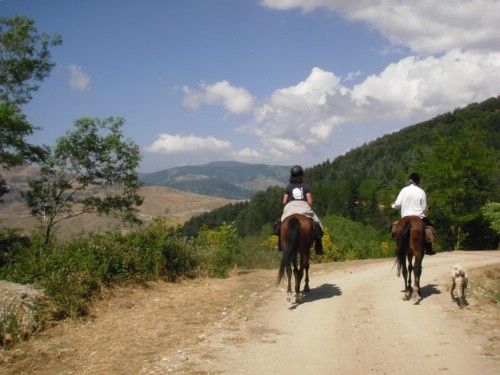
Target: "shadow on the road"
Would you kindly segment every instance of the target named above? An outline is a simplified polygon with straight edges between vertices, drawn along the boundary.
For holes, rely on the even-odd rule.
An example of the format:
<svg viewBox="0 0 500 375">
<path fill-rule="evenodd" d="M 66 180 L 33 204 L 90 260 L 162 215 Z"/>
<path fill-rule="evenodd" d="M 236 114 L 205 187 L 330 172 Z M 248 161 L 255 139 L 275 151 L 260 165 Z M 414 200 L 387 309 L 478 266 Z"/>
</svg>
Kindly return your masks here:
<svg viewBox="0 0 500 375">
<path fill-rule="evenodd" d="M 422 287 L 421 288 L 421 299 L 424 299 L 434 294 L 441 294 L 441 292 L 436 284 L 428 284 Z"/>
<path fill-rule="evenodd" d="M 320 287 L 311 288 L 309 292 L 304 295 L 303 299 L 303 303 L 313 302 L 314 301 L 333 297 L 342 295 L 342 292 L 340 288 L 333 284 L 322 284 Z"/>
</svg>

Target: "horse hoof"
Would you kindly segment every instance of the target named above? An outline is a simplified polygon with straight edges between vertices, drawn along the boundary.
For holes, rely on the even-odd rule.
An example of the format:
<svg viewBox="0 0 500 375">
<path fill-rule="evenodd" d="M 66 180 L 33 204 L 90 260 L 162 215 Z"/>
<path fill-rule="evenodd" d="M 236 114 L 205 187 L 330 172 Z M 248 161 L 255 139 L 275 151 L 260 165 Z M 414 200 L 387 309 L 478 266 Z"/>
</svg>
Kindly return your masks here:
<svg viewBox="0 0 500 375">
<path fill-rule="evenodd" d="M 293 297 L 294 304 L 300 304 L 302 299 L 302 294 L 300 293 L 294 293 L 294 299 Z"/>
<path fill-rule="evenodd" d="M 310 290 L 309 286 L 305 286 L 304 288 L 304 292 L 306 293 L 311 291 Z"/>
</svg>

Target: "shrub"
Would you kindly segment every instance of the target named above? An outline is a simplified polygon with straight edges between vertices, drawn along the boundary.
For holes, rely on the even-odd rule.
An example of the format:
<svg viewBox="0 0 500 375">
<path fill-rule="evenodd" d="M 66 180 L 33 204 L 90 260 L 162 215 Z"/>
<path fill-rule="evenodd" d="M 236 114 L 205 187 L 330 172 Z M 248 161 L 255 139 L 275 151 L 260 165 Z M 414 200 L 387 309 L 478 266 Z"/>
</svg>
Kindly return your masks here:
<svg viewBox="0 0 500 375">
<path fill-rule="evenodd" d="M 338 261 L 347 260 L 377 258 L 392 256 L 395 252 L 390 250 L 390 243 L 389 234 L 377 231 L 374 227 L 349 220 L 339 216 L 332 215 L 322 219 L 325 229 L 325 234 L 323 238 L 325 253 L 320 259 Z"/>
<path fill-rule="evenodd" d="M 126 234 L 115 231 L 74 240 L 61 244 L 43 245 L 43 238 L 34 236 L 28 244 L 21 242 L 15 243 L 11 246 L 9 262 L 0 268 L 1 274 L 4 278 L 21 284 L 35 283 L 43 287 L 47 295 L 54 301 L 57 317 L 78 316 L 85 315 L 91 298 L 99 294 L 102 288 L 116 283 L 133 282 L 143 282 L 160 278 L 174 280 L 181 276 L 193 276 L 197 263 L 192 246 L 163 221 L 158 220 L 146 227 Z"/>
<path fill-rule="evenodd" d="M 242 250 L 242 240 L 237 234 L 235 227 L 229 224 L 223 224 L 214 229 L 209 229 L 203 226 L 195 240 L 195 244 L 197 247 L 197 253 L 200 258 L 200 264 L 203 264 L 204 269 L 208 274 L 220 277 L 227 277 L 230 267 L 236 265 L 238 257 Z"/>
</svg>

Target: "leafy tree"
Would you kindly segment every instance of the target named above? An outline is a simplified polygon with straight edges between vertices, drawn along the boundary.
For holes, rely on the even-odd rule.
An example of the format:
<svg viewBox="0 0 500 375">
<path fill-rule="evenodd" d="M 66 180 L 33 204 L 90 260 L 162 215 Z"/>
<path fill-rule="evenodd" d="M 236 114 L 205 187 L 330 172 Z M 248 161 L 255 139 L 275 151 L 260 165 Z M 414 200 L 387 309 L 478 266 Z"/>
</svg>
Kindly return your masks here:
<svg viewBox="0 0 500 375">
<path fill-rule="evenodd" d="M 27 160 L 32 161 L 37 161 L 43 157 L 44 151 L 41 147 L 31 145 L 25 142 L 25 138 L 33 133 L 34 128 L 27 122 L 25 117 L 18 107 L 10 103 L 4 102 L 0 104 L 0 122 L 2 126 L 0 128 L 0 165 L 5 168 L 8 168 L 20 165 Z"/>
<path fill-rule="evenodd" d="M 491 229 L 499 236 L 500 234 L 500 202 L 488 202 L 480 209 L 482 214 L 490 224 Z M 496 248 L 500 248 L 500 243 L 499 241 Z"/>
<path fill-rule="evenodd" d="M 495 152 L 486 146 L 486 133 L 472 126 L 468 121 L 464 119 L 465 126 L 452 138 L 439 137 L 436 141 L 436 145 L 416 166 L 423 173 L 433 217 L 437 219 L 440 225 L 446 226 L 450 231 L 452 244 L 454 249 L 460 249 L 464 241 L 474 233 L 470 228 L 466 232 L 466 226 L 480 217 L 480 209 L 491 195 L 494 194 L 495 184 L 494 177 L 496 173 Z"/>
<path fill-rule="evenodd" d="M 137 193 L 140 186 L 136 172 L 140 159 L 139 147 L 131 141 L 123 139 L 121 130 L 124 120 L 111 117 L 103 120 L 95 118 L 81 118 L 75 122 L 75 128 L 59 139 L 41 166 L 41 176 L 29 182 L 30 189 L 25 195 L 26 202 L 33 215 L 43 220 L 45 227 L 45 242 L 49 241 L 51 232 L 55 225 L 61 221 L 90 212 L 101 214 L 118 214 L 126 221 L 139 222 L 135 215 L 136 207 L 142 204 L 142 199 Z"/>
<path fill-rule="evenodd" d="M 39 34 L 33 20 L 20 16 L 12 18 L 0 17 L 0 154 L 0 167 L 8 168 L 20 165 L 26 161 L 35 161 L 43 156 L 42 148 L 33 146 L 27 143 L 25 139 L 36 129 L 27 121 L 19 106 L 30 101 L 33 93 L 39 88 L 38 83 L 47 77 L 55 64 L 51 58 L 49 47 L 61 44 L 61 37 L 57 34 L 50 36 L 44 33 Z M 5 181 L 0 175 L 0 197 L 8 191 Z"/>
<path fill-rule="evenodd" d="M 0 17 L 0 101 L 18 104 L 27 103 L 31 98 L 32 93 L 39 88 L 38 83 L 47 77 L 55 64 L 51 58 L 49 47 L 60 45 L 62 41 L 61 36 L 57 34 L 51 36 L 45 33 L 39 34 L 32 19 L 21 16 L 10 18 Z"/>
</svg>

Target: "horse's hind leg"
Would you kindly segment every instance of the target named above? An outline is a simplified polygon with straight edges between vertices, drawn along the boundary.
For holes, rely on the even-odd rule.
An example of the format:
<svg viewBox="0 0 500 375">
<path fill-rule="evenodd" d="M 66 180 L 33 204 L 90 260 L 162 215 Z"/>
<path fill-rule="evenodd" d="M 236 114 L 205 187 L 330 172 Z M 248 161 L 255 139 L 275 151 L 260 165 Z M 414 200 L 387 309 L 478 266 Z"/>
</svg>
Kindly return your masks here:
<svg viewBox="0 0 500 375">
<path fill-rule="evenodd" d="M 293 303 L 297 304 L 301 303 L 300 283 L 303 276 L 303 271 L 302 269 L 298 269 L 296 265 L 294 263 L 294 267 L 293 271 L 295 278 L 294 298 L 294 299 Z"/>
<path fill-rule="evenodd" d="M 287 293 L 291 293 L 292 292 L 291 285 L 292 270 L 290 265 L 288 265 L 286 266 L 287 284 Z"/>
<path fill-rule="evenodd" d="M 408 279 L 408 275 L 409 273 L 406 267 L 406 265 L 404 265 L 402 269 L 402 274 L 404 282 L 404 291 L 403 300 L 408 300 L 410 295 L 410 291 L 411 287 L 409 286 Z"/>
<path fill-rule="evenodd" d="M 304 268 L 305 272 L 305 277 L 304 292 L 308 292 L 310 291 L 309 282 L 309 263 L 307 263 Z"/>
<path fill-rule="evenodd" d="M 294 268 L 295 282 L 295 293 L 299 293 L 300 291 L 300 286 L 303 275 L 304 272 L 302 268 Z"/>
<path fill-rule="evenodd" d="M 416 257 L 415 261 L 414 276 L 414 282 L 415 290 L 419 298 L 423 297 L 421 296 L 420 279 L 422 271 L 422 259 L 417 259 Z"/>
</svg>

